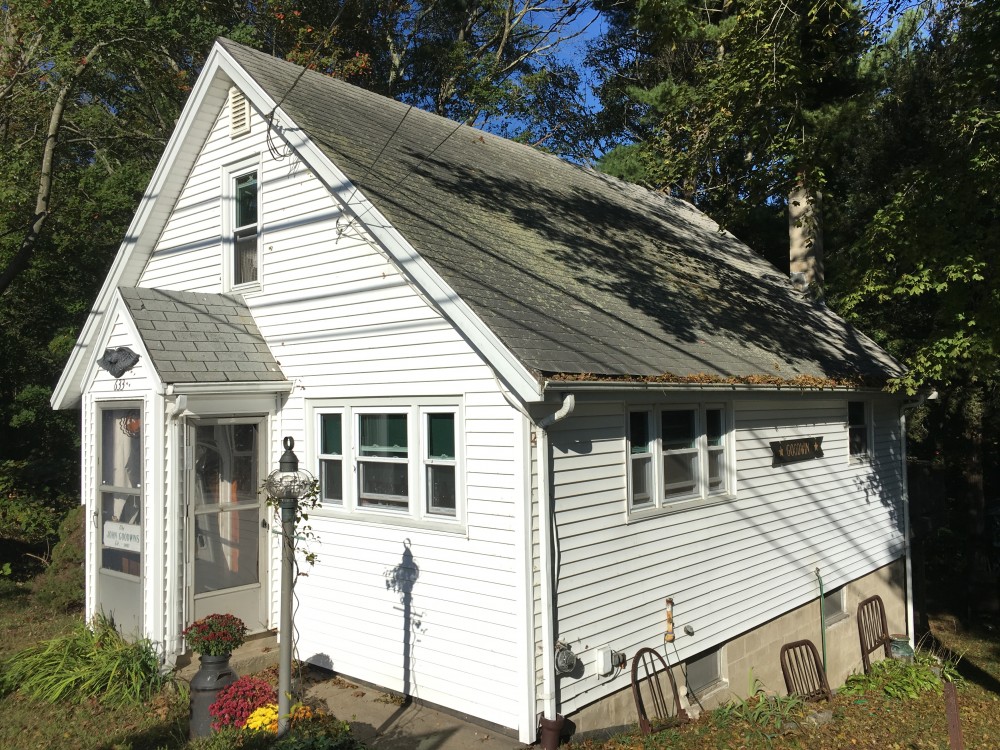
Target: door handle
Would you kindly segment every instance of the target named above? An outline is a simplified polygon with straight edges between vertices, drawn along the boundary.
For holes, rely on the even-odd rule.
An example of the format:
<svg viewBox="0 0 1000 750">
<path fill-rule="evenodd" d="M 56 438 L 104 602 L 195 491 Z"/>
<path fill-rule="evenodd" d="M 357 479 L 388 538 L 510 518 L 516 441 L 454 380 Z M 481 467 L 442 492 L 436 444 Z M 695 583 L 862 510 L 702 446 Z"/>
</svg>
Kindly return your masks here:
<svg viewBox="0 0 1000 750">
<path fill-rule="evenodd" d="M 269 525 L 266 519 L 262 519 L 261 522 L 261 528 L 265 529 L 269 529 Z"/>
</svg>

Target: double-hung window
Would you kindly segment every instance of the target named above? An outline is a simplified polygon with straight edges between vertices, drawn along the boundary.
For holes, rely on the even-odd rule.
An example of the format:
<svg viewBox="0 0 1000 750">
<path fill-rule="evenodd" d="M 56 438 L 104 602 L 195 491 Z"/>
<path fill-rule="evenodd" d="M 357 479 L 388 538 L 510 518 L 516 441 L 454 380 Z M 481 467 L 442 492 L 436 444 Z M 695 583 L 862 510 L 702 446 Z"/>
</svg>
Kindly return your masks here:
<svg viewBox="0 0 1000 750">
<path fill-rule="evenodd" d="M 633 408 L 628 413 L 628 507 L 630 513 L 672 509 L 694 501 L 730 492 L 728 449 L 728 419 L 726 407 L 721 404 L 685 404 Z"/>
<path fill-rule="evenodd" d="M 456 405 L 433 403 L 383 407 L 366 403 L 360 406 L 314 407 L 314 451 L 320 484 L 322 507 L 327 510 L 380 519 L 454 523 L 464 519 L 461 463 L 460 412 Z"/>
<path fill-rule="evenodd" d="M 409 442 L 407 413 L 363 413 L 358 415 L 358 449 L 357 453 L 358 505 L 364 507 L 407 510 L 409 506 Z"/>
<path fill-rule="evenodd" d="M 233 177 L 234 202 L 233 209 L 233 287 L 258 281 L 258 187 L 257 170 L 252 170 Z"/>
<path fill-rule="evenodd" d="M 319 462 L 320 500 L 325 505 L 343 505 L 344 500 L 343 481 L 343 434 L 341 413 L 321 413 L 319 417 Z"/>
</svg>

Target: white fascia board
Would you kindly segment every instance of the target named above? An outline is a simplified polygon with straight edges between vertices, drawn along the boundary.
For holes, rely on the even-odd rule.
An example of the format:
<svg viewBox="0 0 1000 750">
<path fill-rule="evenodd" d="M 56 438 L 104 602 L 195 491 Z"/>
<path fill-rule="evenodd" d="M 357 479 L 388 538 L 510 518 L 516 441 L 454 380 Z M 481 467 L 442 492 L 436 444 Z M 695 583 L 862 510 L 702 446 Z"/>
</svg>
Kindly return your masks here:
<svg viewBox="0 0 1000 750">
<path fill-rule="evenodd" d="M 220 47 L 216 45 L 210 53 L 161 157 L 100 291 L 50 399 L 53 410 L 78 407 L 82 392 L 82 380 L 95 343 L 118 286 L 134 284 L 148 260 L 200 150 L 192 147 L 190 139 L 201 133 L 201 145 L 215 120 L 204 109 L 205 103 L 213 96 L 219 100 L 220 107 L 229 87 L 229 82 L 219 80 Z M 189 160 L 185 166 L 182 156 Z"/>
<path fill-rule="evenodd" d="M 280 135 L 355 219 L 377 241 L 384 251 L 417 287 L 470 342 L 481 354 L 492 369 L 524 403 L 543 400 L 542 385 L 476 314 L 422 257 L 367 198 L 362 194 L 305 133 L 237 63 L 223 50 L 219 49 L 220 66 L 261 111 L 274 112 L 273 122 L 280 127 Z"/>
</svg>

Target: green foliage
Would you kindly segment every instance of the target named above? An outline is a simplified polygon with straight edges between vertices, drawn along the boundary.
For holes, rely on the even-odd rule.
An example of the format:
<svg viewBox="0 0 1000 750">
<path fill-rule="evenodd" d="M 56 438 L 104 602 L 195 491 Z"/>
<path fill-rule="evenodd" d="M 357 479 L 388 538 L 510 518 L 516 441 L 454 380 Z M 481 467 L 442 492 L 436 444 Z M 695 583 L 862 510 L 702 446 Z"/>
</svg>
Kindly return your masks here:
<svg viewBox="0 0 1000 750">
<path fill-rule="evenodd" d="M 733 699 L 713 712 L 712 719 L 716 726 L 730 728 L 737 724 L 744 725 L 746 733 L 768 742 L 783 731 L 790 723 L 800 721 L 803 714 L 804 702 L 795 695 L 781 696 L 768 694 L 759 678 L 755 678 L 751 671 L 751 695 L 744 699 Z"/>
<path fill-rule="evenodd" d="M 148 700 L 164 682 L 159 670 L 159 660 L 151 644 L 144 639 L 131 643 L 126 641 L 107 617 L 96 617 L 90 625 L 81 622 L 67 635 L 31 646 L 18 652 L 4 662 L 0 678 L 4 692 L 15 690 L 30 698 L 49 703 L 63 702 L 80 703 L 92 698 L 110 706 L 135 705 Z"/>
<path fill-rule="evenodd" d="M 634 57 L 612 61 L 621 68 L 603 79 L 601 91 L 605 104 L 623 111 L 629 128 L 621 134 L 633 143 L 624 159 L 612 152 L 600 162 L 605 170 L 674 193 L 695 203 L 726 226 L 752 224 L 764 217 L 758 209 L 772 205 L 768 223 L 781 218 L 780 209 L 789 191 L 801 181 L 814 189 L 822 187 L 825 174 L 824 151 L 830 113 L 853 94 L 858 56 L 863 48 L 861 12 L 852 1 L 815 0 L 790 6 L 780 0 L 696 3 L 679 0 L 647 0 L 627 6 L 633 13 L 617 17 L 617 27 L 627 23 L 635 29 Z M 606 45 L 625 43 L 613 20 Z M 613 51 L 607 46 L 599 53 L 605 61 Z"/>
<path fill-rule="evenodd" d="M 83 606 L 85 579 L 84 572 L 85 550 L 85 514 L 82 506 L 77 506 L 66 515 L 59 527 L 59 541 L 53 549 L 50 563 L 38 579 L 35 588 L 35 596 L 39 603 L 54 610 L 64 612 L 80 610 Z"/>
<path fill-rule="evenodd" d="M 188 745 L 189 750 L 365 750 L 366 746 L 352 734 L 349 723 L 328 715 L 318 715 L 308 720 L 295 723 L 284 737 L 276 738 L 272 733 L 230 727 L 217 730 L 208 737 L 195 740 Z"/>
<path fill-rule="evenodd" d="M 893 37 L 872 51 L 863 68 L 871 86 L 863 105 L 867 117 L 844 144 L 840 190 L 853 196 L 837 217 L 843 248 L 831 261 L 840 278 L 835 304 L 844 312 L 876 334 L 910 369 L 894 386 L 911 394 L 926 384 L 995 384 L 1000 356 L 1000 280 L 995 272 L 995 249 L 1000 241 L 1000 209 L 992 198 L 1000 153 L 1000 55 L 994 42 L 1000 32 L 1000 12 L 994 2 L 947 2 L 904 18 Z"/>
<path fill-rule="evenodd" d="M 962 679 L 957 670 L 957 662 L 949 659 L 943 659 L 923 650 L 918 650 L 912 662 L 893 659 L 886 659 L 873 663 L 868 674 L 854 674 L 849 676 L 844 686 L 839 692 L 844 695 L 857 696 L 878 692 L 895 699 L 915 699 L 922 693 L 932 691 L 941 692 L 943 680 L 959 683 Z"/>
</svg>

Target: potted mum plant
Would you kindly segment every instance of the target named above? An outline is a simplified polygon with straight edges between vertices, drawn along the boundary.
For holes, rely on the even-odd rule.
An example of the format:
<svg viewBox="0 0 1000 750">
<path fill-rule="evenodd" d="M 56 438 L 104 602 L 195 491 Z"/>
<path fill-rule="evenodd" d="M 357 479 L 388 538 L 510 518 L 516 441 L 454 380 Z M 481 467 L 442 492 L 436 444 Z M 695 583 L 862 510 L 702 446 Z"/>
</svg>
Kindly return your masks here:
<svg viewBox="0 0 1000 750">
<path fill-rule="evenodd" d="M 230 614 L 211 614 L 191 624 L 182 633 L 188 645 L 200 658 L 200 665 L 190 684 L 190 715 L 189 734 L 192 739 L 209 735 L 211 731 L 211 719 L 209 708 L 215 702 L 218 692 L 235 681 L 238 677 L 229 664 L 231 653 L 245 642 L 247 633 L 246 624 L 239 618 Z"/>
</svg>

